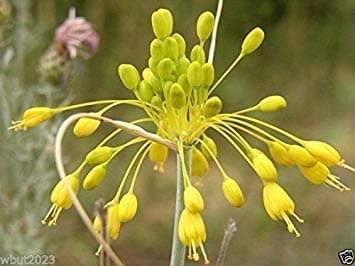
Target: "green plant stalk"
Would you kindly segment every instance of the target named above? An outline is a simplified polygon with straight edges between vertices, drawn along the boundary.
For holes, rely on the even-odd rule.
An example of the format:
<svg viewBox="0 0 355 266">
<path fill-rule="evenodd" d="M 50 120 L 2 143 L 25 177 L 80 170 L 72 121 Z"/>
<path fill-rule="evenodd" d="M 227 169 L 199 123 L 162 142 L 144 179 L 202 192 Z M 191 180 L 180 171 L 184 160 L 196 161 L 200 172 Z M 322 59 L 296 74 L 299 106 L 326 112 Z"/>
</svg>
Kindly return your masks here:
<svg viewBox="0 0 355 266">
<path fill-rule="evenodd" d="M 177 153 L 177 179 L 176 196 L 176 200 L 174 220 L 172 247 L 170 263 L 170 266 L 183 266 L 185 263 L 185 254 L 186 248 L 180 240 L 178 234 L 178 229 L 179 219 L 184 206 L 183 200 L 184 184 L 182 166 L 181 160 L 179 155 Z M 189 149 L 184 149 L 184 155 L 185 163 L 187 170 L 189 176 L 191 176 L 191 149 L 187 148 Z"/>
</svg>

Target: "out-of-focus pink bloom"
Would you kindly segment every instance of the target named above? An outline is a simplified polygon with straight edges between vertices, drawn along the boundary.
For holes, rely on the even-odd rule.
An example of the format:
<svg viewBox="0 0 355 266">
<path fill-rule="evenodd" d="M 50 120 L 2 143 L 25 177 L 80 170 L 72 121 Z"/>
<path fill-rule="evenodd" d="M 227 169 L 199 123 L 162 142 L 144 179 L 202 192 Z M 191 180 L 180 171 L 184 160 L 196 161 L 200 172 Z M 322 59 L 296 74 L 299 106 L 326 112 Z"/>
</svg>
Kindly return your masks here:
<svg viewBox="0 0 355 266">
<path fill-rule="evenodd" d="M 75 8 L 71 8 L 69 12 L 69 16 L 57 29 L 55 33 L 55 37 L 56 47 L 58 51 L 62 53 L 67 51 L 71 59 L 75 58 L 80 55 L 88 59 L 97 49 L 99 44 L 100 38 L 97 32 L 93 28 L 91 24 L 84 18 L 75 16 Z"/>
</svg>

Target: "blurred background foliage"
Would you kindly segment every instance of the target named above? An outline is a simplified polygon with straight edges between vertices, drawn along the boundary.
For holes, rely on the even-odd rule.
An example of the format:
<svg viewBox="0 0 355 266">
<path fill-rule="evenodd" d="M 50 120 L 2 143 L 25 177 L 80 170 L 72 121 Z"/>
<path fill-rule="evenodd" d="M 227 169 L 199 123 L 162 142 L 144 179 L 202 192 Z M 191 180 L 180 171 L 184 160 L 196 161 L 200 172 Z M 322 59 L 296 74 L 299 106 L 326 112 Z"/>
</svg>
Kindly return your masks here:
<svg viewBox="0 0 355 266">
<path fill-rule="evenodd" d="M 97 245 L 82 224 L 74 210 L 66 211 L 62 216 L 57 227 L 50 229 L 39 224 L 46 211 L 50 190 L 57 180 L 50 148 L 56 127 L 63 117 L 25 133 L 9 133 L 6 129 L 10 118 L 18 118 L 24 109 L 33 105 L 56 105 L 67 99 L 76 102 L 97 99 L 133 97 L 124 89 L 116 74 L 117 64 L 129 62 L 143 69 L 148 59 L 149 43 L 153 37 L 149 20 L 152 11 L 160 7 L 166 7 L 172 10 L 175 20 L 175 30 L 185 35 L 190 50 L 197 41 L 194 30 L 197 17 L 204 10 L 216 10 L 217 1 L 194 0 L 175 1 L 161 0 L 140 1 L 50 0 L 43 1 L 25 0 L 12 0 L 12 16 L 1 30 L 12 45 L 14 54 L 13 64 L 6 70 L 2 61 L 0 85 L 2 96 L 1 156 L 0 203 L 0 255 L 24 255 L 36 252 L 56 254 L 58 265 L 98 265 L 94 252 Z M 259 0 L 225 0 L 218 38 L 215 61 L 217 76 L 222 73 L 239 51 L 239 46 L 244 35 L 256 25 L 262 26 L 266 34 L 264 44 L 256 53 L 246 58 L 215 92 L 224 100 L 224 111 L 231 111 L 252 105 L 265 96 L 278 93 L 288 98 L 288 109 L 262 117 L 310 139 L 327 140 L 338 148 L 351 165 L 355 164 L 354 144 L 355 112 L 355 48 L 355 2 L 351 0 L 334 1 L 318 0 L 313 1 Z M 261 183 L 244 161 L 222 140 L 217 137 L 221 160 L 229 172 L 239 180 L 246 197 L 246 205 L 241 209 L 233 209 L 223 200 L 218 173 L 213 166 L 200 187 L 206 201 L 204 216 L 208 232 L 207 251 L 212 261 L 216 259 L 226 223 L 231 216 L 236 220 L 238 229 L 228 252 L 225 265 L 340 265 L 336 253 L 345 248 L 355 248 L 355 200 L 353 192 L 343 193 L 309 184 L 295 169 L 280 170 L 280 182 L 295 200 L 297 212 L 306 220 L 299 228 L 303 237 L 296 239 L 286 231 L 285 224 L 273 222 L 264 211 L 261 198 Z M 147 161 L 138 181 L 137 192 L 140 202 L 138 215 L 133 222 L 123 226 L 119 240 L 111 244 L 127 265 L 167 265 L 169 258 L 175 190 L 175 158 L 172 153 L 164 175 L 158 175 L 152 171 L 152 164 Z M 39 59 L 51 43 L 56 26 L 63 22 L 71 6 L 76 7 L 77 13 L 92 22 L 101 37 L 99 51 L 91 60 L 77 64 L 75 77 L 63 86 L 55 86 L 39 81 L 37 69 Z M 109 168 L 109 175 L 103 186 L 92 192 L 79 194 L 86 208 L 92 212 L 95 199 L 101 197 L 109 201 L 132 153 L 130 149 L 120 156 Z M 99 141 L 110 128 L 104 127 L 90 139 L 78 140 L 68 133 L 65 144 L 67 167 L 70 171 L 81 161 L 85 153 Z M 143 114 L 134 109 L 121 108 L 109 115 L 124 120 L 130 120 Z M 338 169 L 345 183 L 354 188 L 354 177 L 349 173 Z M 34 161 L 38 162 L 35 174 L 27 174 L 34 169 Z"/>
</svg>

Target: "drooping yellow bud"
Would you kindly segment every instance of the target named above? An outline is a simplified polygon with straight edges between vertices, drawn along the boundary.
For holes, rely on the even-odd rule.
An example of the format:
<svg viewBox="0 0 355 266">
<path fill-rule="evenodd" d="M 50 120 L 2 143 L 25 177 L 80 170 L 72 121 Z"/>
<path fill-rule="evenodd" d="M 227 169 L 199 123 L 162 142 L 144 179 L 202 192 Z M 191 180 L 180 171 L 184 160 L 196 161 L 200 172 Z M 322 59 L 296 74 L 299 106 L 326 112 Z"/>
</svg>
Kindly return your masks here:
<svg viewBox="0 0 355 266">
<path fill-rule="evenodd" d="M 198 148 L 194 147 L 192 147 L 192 154 L 191 158 L 192 162 L 191 169 L 192 176 L 197 177 L 201 177 L 207 173 L 209 169 L 209 164 L 207 160 L 203 154 Z"/>
<path fill-rule="evenodd" d="M 193 62 L 195 61 L 199 62 L 202 66 L 206 61 L 206 57 L 205 53 L 203 49 L 200 45 L 195 45 L 191 51 L 190 58 L 192 63 Z"/>
<path fill-rule="evenodd" d="M 218 153 L 217 150 L 217 146 L 214 140 L 206 135 L 204 135 L 203 138 L 203 143 L 201 146 L 201 150 L 204 155 L 207 159 L 212 159 L 212 157 L 210 153 L 212 153 L 214 157 L 217 157 Z"/>
<path fill-rule="evenodd" d="M 197 35 L 201 43 L 204 43 L 210 36 L 213 30 L 214 24 L 214 16 L 211 12 L 207 11 L 205 12 L 203 12 L 199 17 L 197 23 Z"/>
<path fill-rule="evenodd" d="M 118 238 L 121 225 L 121 221 L 119 219 L 120 205 L 116 202 L 115 202 L 110 205 L 109 206 L 107 212 L 107 231 L 110 237 L 114 240 Z"/>
<path fill-rule="evenodd" d="M 274 182 L 277 180 L 278 176 L 277 170 L 272 162 L 264 153 L 257 149 L 252 149 L 251 153 L 251 157 L 253 165 L 253 167 L 255 171 L 262 180 L 266 182 Z"/>
<path fill-rule="evenodd" d="M 163 48 L 164 56 L 167 57 L 171 58 L 171 59 L 175 60 L 178 58 L 179 54 L 179 49 L 178 44 L 175 38 L 171 37 L 168 37 L 164 40 L 163 44 Z"/>
<path fill-rule="evenodd" d="M 144 80 L 142 80 L 139 85 L 138 88 L 137 92 L 139 99 L 145 102 L 150 102 L 152 98 L 154 95 L 153 89 L 152 88 L 149 84 L 149 83 Z"/>
<path fill-rule="evenodd" d="M 264 33 L 262 29 L 259 27 L 257 27 L 248 33 L 244 40 L 243 40 L 241 53 L 243 56 L 249 54 L 253 52 L 260 46 L 263 41 L 264 37 Z"/>
<path fill-rule="evenodd" d="M 164 56 L 163 47 L 163 43 L 162 41 L 158 39 L 155 39 L 151 42 L 150 47 L 150 51 L 151 57 L 155 59 L 156 60 L 161 60 Z"/>
<path fill-rule="evenodd" d="M 118 218 L 120 207 L 118 203 L 111 203 L 108 207 L 107 214 L 106 229 L 108 233 L 109 236 L 114 240 L 118 238 L 121 225 L 121 223 Z M 97 233 L 101 233 L 102 227 L 101 218 L 97 215 L 94 220 L 93 225 L 94 228 Z"/>
<path fill-rule="evenodd" d="M 323 163 L 329 167 L 335 166 L 336 165 L 341 161 L 341 157 L 338 151 L 330 145 L 327 143 L 319 141 L 304 141 L 306 142 L 302 143 L 306 150 L 318 160 Z"/>
<path fill-rule="evenodd" d="M 106 146 L 102 146 L 98 147 L 89 152 L 86 156 L 86 163 L 95 165 L 97 164 L 101 164 L 109 160 L 113 154 L 113 153 L 115 150 L 114 148 Z"/>
<path fill-rule="evenodd" d="M 191 63 L 187 57 L 184 56 L 180 58 L 178 62 L 178 71 L 179 75 L 186 75 L 188 67 L 189 67 L 190 63 Z"/>
<path fill-rule="evenodd" d="M 130 64 L 121 64 L 118 68 L 118 73 L 121 80 L 125 87 L 131 90 L 132 90 L 136 89 L 139 84 L 140 80 L 141 80 L 140 77 L 139 73 L 135 66 L 134 66 Z"/>
<path fill-rule="evenodd" d="M 192 89 L 192 88 L 189 82 L 188 81 L 187 76 L 188 75 L 184 74 L 179 77 L 178 82 L 184 90 L 186 96 L 189 97 L 191 95 Z"/>
<path fill-rule="evenodd" d="M 172 33 L 173 29 L 173 17 L 170 11 L 166 9 L 161 8 L 154 12 L 153 13 L 151 19 L 153 31 L 156 37 L 160 39 L 163 39 L 167 37 Z"/>
<path fill-rule="evenodd" d="M 120 205 L 119 218 L 120 222 L 128 222 L 132 220 L 135 216 L 137 212 L 138 206 L 138 202 L 137 198 L 134 193 L 130 192 L 128 192 L 128 193 L 124 195 L 120 201 Z"/>
<path fill-rule="evenodd" d="M 241 207 L 244 203 L 244 197 L 242 192 L 238 184 L 234 179 L 228 177 L 223 181 L 222 185 L 222 189 L 225 197 L 230 204 L 235 207 Z"/>
<path fill-rule="evenodd" d="M 222 102 L 220 98 L 216 96 L 213 96 L 207 100 L 203 108 L 202 113 L 206 118 L 212 117 L 216 115 L 221 112 L 222 106 Z"/>
<path fill-rule="evenodd" d="M 72 201 L 70 197 L 69 193 L 67 190 L 63 180 L 60 180 L 56 185 L 52 191 L 50 197 L 51 202 L 57 206 L 57 207 L 65 209 L 69 209 L 72 205 Z M 65 177 L 65 179 L 68 184 L 76 194 L 78 193 L 79 189 L 79 180 L 77 176 L 72 174 Z"/>
<path fill-rule="evenodd" d="M 176 41 L 178 45 L 179 55 L 180 57 L 184 56 L 186 49 L 186 43 L 184 38 L 181 34 L 177 33 L 174 33 L 172 36 Z"/>
<path fill-rule="evenodd" d="M 169 58 L 163 58 L 159 63 L 157 67 L 157 71 L 160 78 L 167 81 L 167 80 L 174 81 L 176 78 L 176 69 L 177 71 L 176 64 Z"/>
<path fill-rule="evenodd" d="M 88 118 L 80 118 L 76 123 L 74 127 L 73 132 L 75 135 L 76 136 L 82 138 L 82 137 L 86 137 L 91 135 L 97 130 L 101 123 L 101 121 L 96 119 Z"/>
<path fill-rule="evenodd" d="M 295 164 L 291 158 L 289 153 L 286 147 L 280 143 L 276 141 L 273 141 L 268 143 L 269 151 L 271 155 L 275 162 L 285 167 L 289 167 L 294 165 Z"/>
<path fill-rule="evenodd" d="M 19 123 L 19 127 L 23 127 L 24 129 L 36 127 L 37 126 L 43 122 L 51 118 L 56 114 L 55 110 L 47 107 L 35 107 L 28 109 L 24 112 L 22 120 L 20 124 Z M 16 128 L 16 125 L 13 127 Z"/>
<path fill-rule="evenodd" d="M 172 106 L 173 107 L 177 109 L 180 109 L 185 106 L 186 102 L 186 96 L 184 90 L 179 83 L 173 83 L 171 87 L 169 93 L 169 102 Z"/>
<path fill-rule="evenodd" d="M 193 87 L 197 87 L 201 86 L 204 80 L 204 75 L 201 64 L 199 62 L 195 61 L 191 63 L 187 69 L 187 77 L 189 82 Z"/>
<path fill-rule="evenodd" d="M 107 165 L 106 163 L 102 163 L 104 164 L 100 164 L 91 169 L 84 179 L 83 184 L 84 189 L 87 190 L 92 190 L 94 189 L 101 184 L 104 179 L 106 175 L 107 171 L 106 169 Z"/>
<path fill-rule="evenodd" d="M 263 99 L 258 103 L 258 110 L 264 112 L 272 112 L 277 111 L 286 107 L 287 105 L 286 101 L 283 97 L 278 95 L 273 95 L 275 96 L 270 96 Z"/>
<path fill-rule="evenodd" d="M 289 215 L 293 216 L 298 222 L 303 223 L 303 220 L 296 215 L 295 210 L 295 206 L 293 201 L 282 187 L 276 183 L 272 182 L 270 183 L 266 183 L 263 190 L 263 200 L 266 211 L 270 217 L 274 220 L 279 220 L 283 219 L 285 222 L 290 233 L 295 233 L 298 238 L 300 235 L 290 218 Z"/>
<path fill-rule="evenodd" d="M 168 148 L 165 146 L 159 143 L 153 142 L 150 147 L 149 154 L 149 156 L 150 160 L 156 163 L 154 170 L 155 170 L 162 173 L 163 171 L 164 173 L 164 169 L 163 165 L 166 160 L 168 156 Z"/>
<path fill-rule="evenodd" d="M 187 187 L 186 187 L 184 191 L 184 202 L 185 208 L 191 212 L 191 213 L 200 212 L 203 210 L 204 206 L 204 201 L 200 193 L 196 188 L 191 185 Z"/>
<path fill-rule="evenodd" d="M 200 247 L 203 256 L 206 264 L 210 264 L 203 246 L 203 242 L 205 242 L 207 236 L 206 231 L 205 225 L 201 216 L 199 212 L 193 213 L 190 212 L 185 208 L 180 215 L 178 227 L 178 232 L 179 238 L 184 245 L 188 247 L 192 254 L 189 254 L 188 258 L 195 261 L 199 261 L 199 255 L 197 252 L 196 248 Z"/>
<path fill-rule="evenodd" d="M 204 75 L 204 80 L 203 85 L 207 87 L 209 87 L 213 84 L 215 76 L 215 71 L 213 65 L 209 63 L 204 63 L 206 64 L 203 64 L 202 68 Z"/>
<path fill-rule="evenodd" d="M 299 169 L 303 175 L 305 177 L 312 183 L 318 185 L 324 183 L 330 173 L 330 172 L 327 166 L 320 162 L 317 162 L 314 166 L 310 167 L 305 167 L 299 166 Z"/>
<path fill-rule="evenodd" d="M 314 166 L 317 162 L 317 160 L 304 148 L 298 145 L 291 145 L 289 149 L 289 154 L 291 158 L 297 165 L 305 167 L 310 167 Z"/>
</svg>

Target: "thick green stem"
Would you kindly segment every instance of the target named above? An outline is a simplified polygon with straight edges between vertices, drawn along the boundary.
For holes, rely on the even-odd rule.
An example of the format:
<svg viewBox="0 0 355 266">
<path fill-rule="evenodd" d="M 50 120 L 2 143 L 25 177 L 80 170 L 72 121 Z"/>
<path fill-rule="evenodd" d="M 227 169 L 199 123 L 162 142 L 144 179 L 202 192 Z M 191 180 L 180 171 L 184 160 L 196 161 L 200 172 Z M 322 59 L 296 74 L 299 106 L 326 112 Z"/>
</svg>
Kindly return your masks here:
<svg viewBox="0 0 355 266">
<path fill-rule="evenodd" d="M 174 221 L 173 237 L 172 244 L 172 249 L 171 253 L 170 266 L 183 266 L 185 263 L 185 251 L 186 249 L 179 239 L 178 232 L 178 225 L 180 216 L 182 211 L 184 207 L 183 198 L 184 187 L 183 168 L 181 160 L 179 155 L 177 153 L 177 176 L 176 201 Z M 184 154 L 185 164 L 187 168 L 188 174 L 190 177 L 191 171 L 191 149 L 184 149 Z"/>
</svg>

